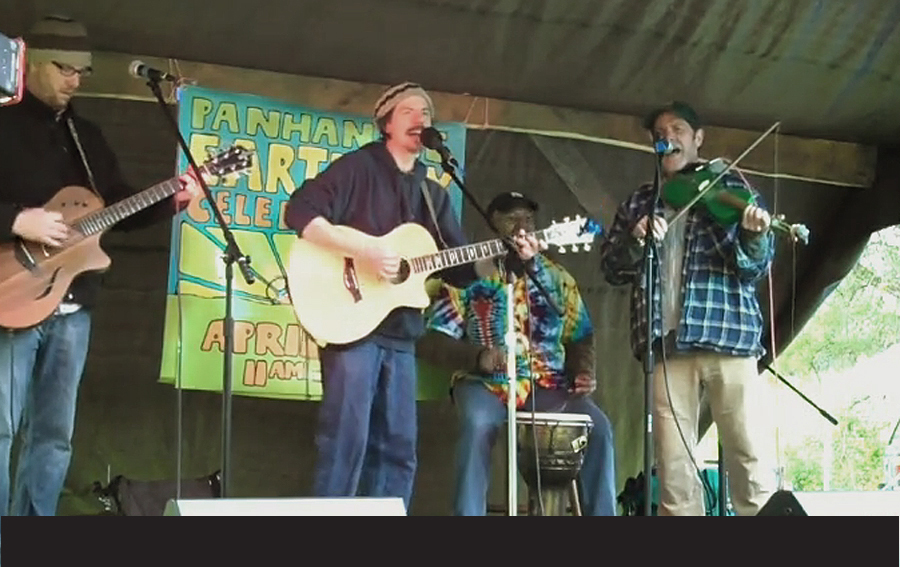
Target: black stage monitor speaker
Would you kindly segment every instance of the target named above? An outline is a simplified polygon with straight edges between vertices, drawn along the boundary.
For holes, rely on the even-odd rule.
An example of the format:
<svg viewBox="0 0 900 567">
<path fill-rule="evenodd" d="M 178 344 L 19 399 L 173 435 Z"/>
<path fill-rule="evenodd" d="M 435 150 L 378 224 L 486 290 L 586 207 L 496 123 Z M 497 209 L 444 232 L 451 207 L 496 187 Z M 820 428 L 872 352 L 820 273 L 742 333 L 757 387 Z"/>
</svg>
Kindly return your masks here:
<svg viewBox="0 0 900 567">
<path fill-rule="evenodd" d="M 868 491 L 838 491 L 778 491 L 773 494 L 757 515 L 762 516 L 897 516 L 900 512 L 900 491 L 894 490 Z"/>
<path fill-rule="evenodd" d="M 757 514 L 757 516 L 808 516 L 808 515 L 791 491 L 781 490 L 775 492 Z"/>
</svg>

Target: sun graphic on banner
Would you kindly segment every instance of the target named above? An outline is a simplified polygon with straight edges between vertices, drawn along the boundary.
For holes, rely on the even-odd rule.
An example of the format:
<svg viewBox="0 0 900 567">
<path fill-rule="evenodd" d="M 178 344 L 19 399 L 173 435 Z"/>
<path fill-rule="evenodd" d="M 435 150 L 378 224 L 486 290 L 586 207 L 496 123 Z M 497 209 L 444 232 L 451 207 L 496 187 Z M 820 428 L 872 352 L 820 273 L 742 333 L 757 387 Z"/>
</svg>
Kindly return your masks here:
<svg viewBox="0 0 900 567">
<path fill-rule="evenodd" d="M 249 285 L 236 265 L 234 266 L 233 285 L 233 298 L 264 304 L 289 304 L 287 293 L 287 266 L 282 259 L 287 257 L 292 241 L 297 237 L 290 233 L 267 233 L 249 230 L 232 230 L 233 236 L 241 252 L 249 258 L 249 268 L 255 280 Z M 181 255 L 179 269 L 179 292 L 205 298 L 224 297 L 226 286 L 224 253 L 227 247 L 221 228 L 183 223 L 181 234 L 181 246 L 191 251 L 190 255 Z"/>
</svg>

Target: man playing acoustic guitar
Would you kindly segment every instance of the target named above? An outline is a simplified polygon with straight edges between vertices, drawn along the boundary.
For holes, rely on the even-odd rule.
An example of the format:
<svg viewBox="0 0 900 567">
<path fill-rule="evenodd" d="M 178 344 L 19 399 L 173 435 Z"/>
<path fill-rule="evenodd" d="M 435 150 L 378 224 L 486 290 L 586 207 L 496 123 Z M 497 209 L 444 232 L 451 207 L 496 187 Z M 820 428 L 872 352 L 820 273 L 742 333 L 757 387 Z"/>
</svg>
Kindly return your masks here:
<svg viewBox="0 0 900 567">
<path fill-rule="evenodd" d="M 632 347 L 635 358 L 643 360 L 646 349 L 647 326 L 642 264 L 642 243 L 651 229 L 660 249 L 654 296 L 653 347 L 653 432 L 660 486 L 659 515 L 704 515 L 699 474 L 691 457 L 697 442 L 698 418 L 701 388 L 707 388 L 713 417 L 717 425 L 731 492 L 732 503 L 738 515 L 755 515 L 766 501 L 769 493 L 766 469 L 759 460 L 760 445 L 754 432 L 751 411 L 759 384 L 757 359 L 764 351 L 760 341 L 763 319 L 756 295 L 756 283 L 767 273 L 775 253 L 770 215 L 760 206 L 748 205 L 733 225 L 723 226 L 700 206 L 668 223 L 676 213 L 662 198 L 654 202 L 652 183 L 638 189 L 619 206 L 612 226 L 601 246 L 601 267 L 611 285 L 632 284 Z M 687 167 L 701 162 L 698 155 L 705 134 L 696 112 L 687 104 L 676 102 L 652 112 L 643 124 L 655 139 L 672 147 L 661 160 L 662 186 Z M 750 188 L 739 174 L 727 174 L 721 181 L 731 187 Z M 648 213 L 655 211 L 652 226 L 648 227 Z"/>
<path fill-rule="evenodd" d="M 434 110 L 431 98 L 418 84 L 407 82 L 386 89 L 375 105 L 374 119 L 383 138 L 340 157 L 314 178 L 306 181 L 292 195 L 286 212 L 286 224 L 301 237 L 352 259 L 359 268 L 391 281 L 401 268 L 401 257 L 377 238 L 410 221 L 425 226 L 435 241 L 451 247 L 467 244 L 445 189 L 426 177 L 426 167 L 418 158 L 423 149 L 419 134 L 432 123 Z M 318 452 L 313 489 L 315 496 L 356 496 L 401 497 L 408 511 L 417 463 L 416 380 L 415 341 L 424 331 L 423 317 L 420 309 L 401 307 L 392 310 L 376 329 L 364 337 L 347 344 L 329 344 L 319 350 L 323 391 L 316 442 Z M 488 259 L 439 271 L 435 274 L 454 285 L 463 287 L 479 276 L 493 273 L 493 265 Z M 537 241 L 523 232 L 515 238 L 522 258 L 531 258 L 538 249 Z M 361 232 L 342 231 L 339 225 L 348 226 Z M 308 301 L 305 297 L 291 297 L 294 303 Z M 430 213 L 426 195 L 430 196 L 434 216 Z M 319 306 L 327 314 L 329 305 Z"/>
<path fill-rule="evenodd" d="M 24 38 L 27 48 L 26 92 L 20 104 L 0 108 L 0 244 L 10 246 L 19 240 L 38 244 L 36 248 L 49 251 L 57 249 L 73 232 L 60 213 L 43 207 L 61 188 L 73 186 L 93 188 L 107 205 L 136 193 L 123 180 L 115 156 L 98 127 L 77 114 L 69 104 L 92 63 L 84 26 L 70 18 L 53 16 L 40 20 Z M 0 514 L 25 515 L 54 515 L 70 463 L 77 394 L 88 350 L 92 306 L 101 281 L 98 272 L 87 272 L 75 278 L 53 314 L 31 327 L 0 330 Z M 199 185 L 189 174 L 179 178 L 183 188 L 167 199 L 120 224 L 119 228 L 134 228 L 165 219 L 200 192 Z M 10 451 L 21 422 L 22 438 L 10 511 Z M 18 283 L 6 282 L 5 290 Z"/>
</svg>

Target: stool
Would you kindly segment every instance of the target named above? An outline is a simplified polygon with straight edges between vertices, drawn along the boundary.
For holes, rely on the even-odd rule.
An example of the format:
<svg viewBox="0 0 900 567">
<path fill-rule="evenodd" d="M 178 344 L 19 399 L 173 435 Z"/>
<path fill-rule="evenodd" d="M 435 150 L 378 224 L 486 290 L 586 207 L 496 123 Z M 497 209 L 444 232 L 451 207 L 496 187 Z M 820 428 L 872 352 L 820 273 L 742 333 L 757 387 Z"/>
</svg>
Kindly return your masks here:
<svg viewBox="0 0 900 567">
<path fill-rule="evenodd" d="M 540 515 L 542 503 L 543 515 L 567 515 L 570 504 L 572 513 L 577 516 L 582 515 L 577 486 L 577 481 L 583 462 L 584 452 L 593 423 L 589 415 L 583 414 L 529 412 L 521 411 L 516 413 L 517 441 L 517 464 L 528 488 L 528 505 L 529 515 Z"/>
</svg>

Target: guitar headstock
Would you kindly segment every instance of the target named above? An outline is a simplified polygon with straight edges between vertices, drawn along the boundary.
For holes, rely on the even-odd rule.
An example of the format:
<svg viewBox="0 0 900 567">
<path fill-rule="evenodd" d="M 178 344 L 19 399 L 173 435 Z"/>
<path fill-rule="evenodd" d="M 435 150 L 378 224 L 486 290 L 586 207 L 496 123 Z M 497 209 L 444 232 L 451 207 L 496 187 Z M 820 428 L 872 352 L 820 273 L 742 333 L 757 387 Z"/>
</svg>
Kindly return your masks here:
<svg viewBox="0 0 900 567">
<path fill-rule="evenodd" d="M 203 165 L 203 168 L 208 174 L 218 176 L 225 175 L 231 173 L 244 173 L 252 166 L 252 156 L 255 151 L 239 146 L 233 145 L 227 148 L 209 156 Z"/>
<path fill-rule="evenodd" d="M 582 246 L 582 251 L 590 251 L 592 243 L 597 235 L 602 233 L 602 227 L 595 220 L 577 215 L 573 219 L 565 216 L 562 222 L 553 221 L 549 227 L 544 230 L 544 241 L 551 246 L 558 246 L 558 253 L 565 253 L 568 245 L 571 252 L 579 252 L 578 244 Z"/>
</svg>

